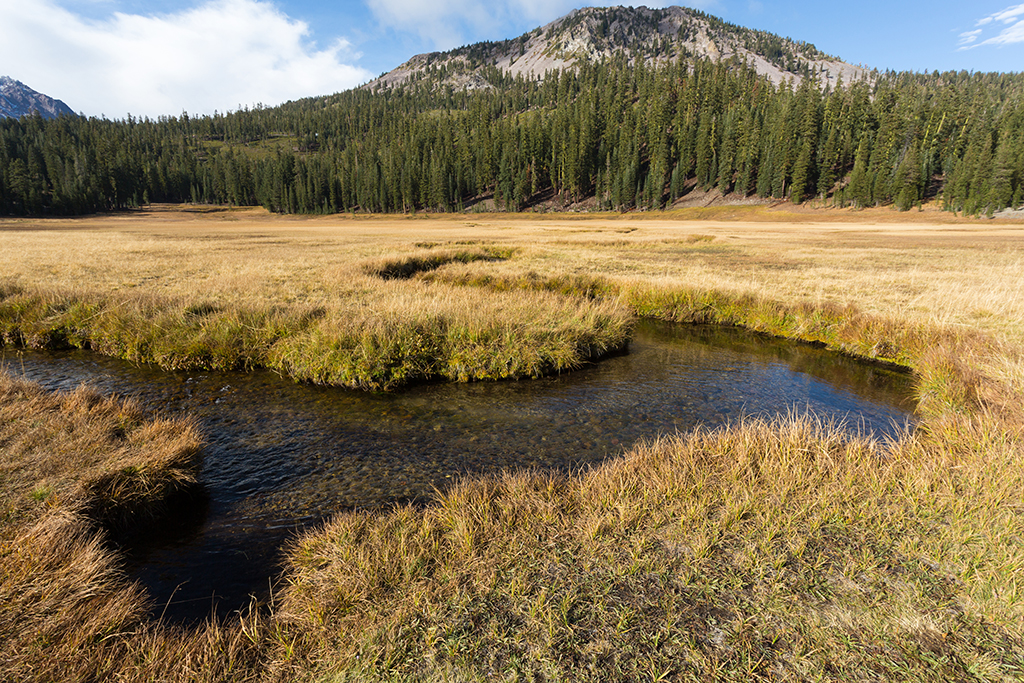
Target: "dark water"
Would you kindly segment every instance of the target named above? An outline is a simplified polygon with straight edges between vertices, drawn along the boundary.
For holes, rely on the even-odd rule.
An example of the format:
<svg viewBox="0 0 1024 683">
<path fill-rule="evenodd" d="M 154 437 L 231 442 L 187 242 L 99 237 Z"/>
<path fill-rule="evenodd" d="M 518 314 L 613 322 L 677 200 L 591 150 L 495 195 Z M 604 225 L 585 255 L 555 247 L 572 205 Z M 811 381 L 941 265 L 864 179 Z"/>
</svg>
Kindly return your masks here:
<svg viewBox="0 0 1024 683">
<path fill-rule="evenodd" d="M 171 535 L 155 539 L 137 553 L 133 572 L 149 588 L 166 619 L 188 620 L 243 607 L 251 594 L 266 595 L 278 567 L 281 546 L 293 535 L 338 511 L 428 499 L 461 475 L 521 468 L 577 468 L 615 456 L 639 440 L 703 425 L 720 425 L 743 417 L 810 410 L 819 415 L 846 420 L 852 430 L 892 436 L 911 425 L 910 377 L 796 343 L 768 340 L 747 333 L 716 328 L 642 324 L 627 353 L 563 376 L 516 382 L 424 385 L 395 394 L 382 395 L 297 384 L 273 373 L 170 373 L 81 352 L 51 353 L 5 352 L 7 370 L 55 389 L 73 389 L 85 381 L 104 392 L 134 396 L 150 409 L 169 416 L 182 411 L 198 418 L 208 439 L 201 478 L 207 497 L 192 504 Z"/>
</svg>

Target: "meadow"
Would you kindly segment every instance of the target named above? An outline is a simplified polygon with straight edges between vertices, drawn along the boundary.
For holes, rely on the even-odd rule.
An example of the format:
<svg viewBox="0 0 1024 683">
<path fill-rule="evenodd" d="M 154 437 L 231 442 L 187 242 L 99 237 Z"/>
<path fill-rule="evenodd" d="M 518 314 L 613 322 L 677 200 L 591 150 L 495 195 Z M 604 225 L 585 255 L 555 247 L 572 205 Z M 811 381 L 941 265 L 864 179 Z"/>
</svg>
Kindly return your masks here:
<svg viewBox="0 0 1024 683">
<path fill-rule="evenodd" d="M 914 370 L 920 427 L 894 443 L 872 441 L 809 418 L 781 417 L 642 443 L 601 467 L 571 475 L 527 471 L 463 482 L 427 506 L 341 513 L 330 523 L 295 540 L 271 604 L 189 630 L 148 620 L 144 595 L 121 574 L 116 543 L 160 514 L 169 495 L 188 489 L 203 435 L 124 401 L 87 392 L 53 397 L 11 378 L 4 379 L 0 483 L 4 507 L 0 582 L 0 673 L 21 680 L 936 680 L 1015 680 L 1024 677 L 1024 476 L 1021 441 L 1024 420 L 1024 223 L 961 219 L 939 212 L 789 210 L 782 205 L 621 214 L 446 215 L 287 217 L 252 209 L 172 207 L 77 219 L 4 219 L 0 325 L 9 372 L 16 374 L 17 348 L 86 346 L 108 355 L 175 368 L 273 368 L 300 381 L 390 391 L 413 382 L 527 378 L 569 370 L 623 348 L 636 317 L 741 326 Z M 187 441 L 168 446 L 165 429 Z"/>
</svg>

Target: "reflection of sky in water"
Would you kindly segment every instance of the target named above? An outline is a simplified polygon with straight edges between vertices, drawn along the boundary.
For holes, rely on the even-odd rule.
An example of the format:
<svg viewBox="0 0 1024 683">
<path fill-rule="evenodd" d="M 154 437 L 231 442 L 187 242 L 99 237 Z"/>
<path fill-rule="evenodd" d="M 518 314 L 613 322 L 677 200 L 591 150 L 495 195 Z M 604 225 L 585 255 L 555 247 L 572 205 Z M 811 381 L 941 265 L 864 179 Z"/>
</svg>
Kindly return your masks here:
<svg viewBox="0 0 1024 683">
<path fill-rule="evenodd" d="M 6 352 L 8 370 L 53 388 L 71 389 L 86 381 L 104 391 L 133 396 L 164 415 L 184 411 L 199 418 L 208 439 L 202 477 L 210 496 L 205 522 L 173 542 L 165 540 L 149 551 L 139 575 L 162 603 L 174 596 L 168 617 L 208 615 L 214 593 L 227 610 L 242 605 L 248 592 L 264 590 L 281 542 L 294 531 L 340 510 L 426 499 L 461 475 L 527 467 L 571 468 L 599 462 L 640 440 L 701 425 L 716 426 L 748 416 L 774 415 L 796 409 L 847 421 L 854 430 L 889 435 L 908 425 L 909 377 L 795 343 L 763 340 L 742 332 L 644 323 L 627 353 L 575 372 L 545 379 L 492 383 L 422 385 L 400 393 L 381 395 L 296 384 L 273 373 L 167 373 L 81 352 L 50 354 Z"/>
</svg>

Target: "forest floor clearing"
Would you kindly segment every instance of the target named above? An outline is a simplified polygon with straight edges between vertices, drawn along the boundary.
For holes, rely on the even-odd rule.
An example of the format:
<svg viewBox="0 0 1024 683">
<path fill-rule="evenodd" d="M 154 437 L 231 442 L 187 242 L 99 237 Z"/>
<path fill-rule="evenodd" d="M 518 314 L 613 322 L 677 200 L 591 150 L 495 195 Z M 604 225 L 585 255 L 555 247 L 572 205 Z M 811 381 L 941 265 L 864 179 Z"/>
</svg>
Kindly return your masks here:
<svg viewBox="0 0 1024 683">
<path fill-rule="evenodd" d="M 5 267 L 0 285 L 0 328 L 8 345 L 79 346 L 168 367 L 276 367 L 300 379 L 385 389 L 430 376 L 461 380 L 537 374 L 575 366 L 621 345 L 635 316 L 741 326 L 911 367 L 916 374 L 921 426 L 895 443 L 871 442 L 809 419 L 786 418 L 664 438 L 582 474 L 520 473 L 465 482 L 426 507 L 347 513 L 296 541 L 274 602 L 263 610 L 186 631 L 144 621 L 141 596 L 118 576 L 116 553 L 108 553 L 77 575 L 81 552 L 36 557 L 19 551 L 32 533 L 61 548 L 92 544 L 100 516 L 40 473 L 17 463 L 6 469 L 0 625 L 3 676 L 32 680 L 952 680 L 1017 680 L 1024 676 L 1024 507 L 1024 224 L 999 220 L 963 220 L 938 212 L 784 212 L 768 207 L 719 207 L 633 215 L 519 214 L 285 217 L 254 209 L 155 207 L 144 211 L 73 219 L 3 219 Z M 72 428 L 41 433 L 35 418 L 14 423 L 0 445 L 4 463 L 15 462 L 12 443 L 52 450 Z M 14 602 L 28 577 L 46 575 L 62 591 Z M 87 519 L 54 532 L 37 524 L 74 513 Z M 121 608 L 90 609 L 111 595 L 125 598 Z M 51 411 L 45 394 L 20 414 Z M 63 459 L 71 479 L 94 476 Z M 118 451 L 100 436 L 90 452 Z"/>
</svg>

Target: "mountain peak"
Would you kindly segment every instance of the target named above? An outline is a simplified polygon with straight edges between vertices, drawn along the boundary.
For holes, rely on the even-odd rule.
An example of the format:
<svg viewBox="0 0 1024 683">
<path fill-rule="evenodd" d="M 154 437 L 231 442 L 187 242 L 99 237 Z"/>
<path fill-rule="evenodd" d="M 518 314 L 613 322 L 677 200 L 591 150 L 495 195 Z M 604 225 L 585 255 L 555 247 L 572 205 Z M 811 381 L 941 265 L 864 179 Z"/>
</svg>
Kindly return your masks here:
<svg viewBox="0 0 1024 683">
<path fill-rule="evenodd" d="M 75 115 L 74 111 L 63 102 L 40 93 L 22 83 L 7 76 L 0 76 L 0 118 L 18 118 L 38 112 L 43 118 L 51 119 L 61 115 Z"/>
<path fill-rule="evenodd" d="M 816 77 L 823 86 L 871 78 L 871 71 L 825 54 L 812 45 L 766 32 L 733 25 L 700 11 L 682 7 L 655 9 L 644 7 L 584 7 L 514 39 L 479 43 L 448 51 L 417 55 L 394 70 L 367 84 L 367 88 L 399 86 L 428 72 L 441 74 L 441 83 L 459 88 L 473 89 L 490 87 L 480 71 L 489 65 L 512 76 L 540 79 L 547 73 L 573 68 L 581 61 L 595 61 L 623 54 L 632 62 L 663 64 L 682 59 L 743 60 L 777 84 L 791 79 L 796 86 L 806 77 Z"/>
</svg>

